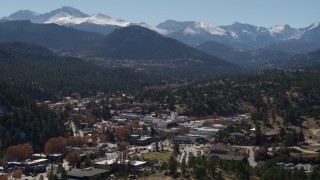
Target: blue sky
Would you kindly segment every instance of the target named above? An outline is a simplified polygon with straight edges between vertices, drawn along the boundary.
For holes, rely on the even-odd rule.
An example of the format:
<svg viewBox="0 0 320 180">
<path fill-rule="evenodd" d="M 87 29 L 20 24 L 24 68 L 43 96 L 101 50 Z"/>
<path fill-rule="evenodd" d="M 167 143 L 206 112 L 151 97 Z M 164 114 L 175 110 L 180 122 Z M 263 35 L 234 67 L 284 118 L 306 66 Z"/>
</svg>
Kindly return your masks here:
<svg viewBox="0 0 320 180">
<path fill-rule="evenodd" d="M 72 6 L 88 14 L 100 13 L 133 22 L 145 22 L 152 25 L 155 25 L 168 19 L 179 20 L 177 21 L 196 20 L 203 21 L 215 25 L 227 25 L 236 22 L 247 23 L 255 25 L 269 27 L 278 24 L 288 24 L 294 27 L 304 27 L 316 22 L 320 21 L 320 0 L 0 0 L 0 17 L 6 16 L 21 9 L 27 9 L 42 13 L 47 12 L 65 6 Z"/>
</svg>

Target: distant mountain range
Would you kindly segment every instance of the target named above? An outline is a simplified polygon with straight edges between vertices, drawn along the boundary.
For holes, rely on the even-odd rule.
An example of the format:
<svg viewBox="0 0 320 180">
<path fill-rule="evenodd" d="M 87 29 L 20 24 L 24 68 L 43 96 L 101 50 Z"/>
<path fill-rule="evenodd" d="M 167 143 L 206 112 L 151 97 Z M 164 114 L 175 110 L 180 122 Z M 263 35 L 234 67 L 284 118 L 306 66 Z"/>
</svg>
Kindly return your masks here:
<svg viewBox="0 0 320 180">
<path fill-rule="evenodd" d="M 189 21 L 181 22 L 172 20 L 168 20 L 154 27 L 144 23 L 135 23 L 113 18 L 102 14 L 98 14 L 88 15 L 72 7 L 63 7 L 47 13 L 41 14 L 27 10 L 21 10 L 8 16 L 3 18 L 5 20 L 29 20 L 34 23 L 53 23 L 91 32 L 97 32 L 106 35 L 110 33 L 115 29 L 131 25 L 138 25 L 143 26 L 167 36 L 178 40 L 191 46 L 197 46 L 207 41 L 215 41 L 240 49 L 255 49 L 265 47 L 274 44 L 295 40 L 304 41 L 302 42 L 298 42 L 304 44 L 312 42 L 320 42 L 313 37 L 319 38 L 320 34 L 320 27 L 319 22 L 314 23 L 307 27 L 297 28 L 293 28 L 288 25 L 276 25 L 269 28 L 256 26 L 248 24 L 244 24 L 236 22 L 230 25 L 224 26 L 216 26 L 204 22 L 194 21 Z"/>
<path fill-rule="evenodd" d="M 304 28 L 293 28 L 288 25 L 279 25 L 268 28 L 239 23 L 237 22 L 227 26 L 216 26 L 202 22 L 190 21 L 181 22 L 172 20 L 168 20 L 154 27 L 144 23 L 134 23 L 100 14 L 89 15 L 71 7 L 63 7 L 47 13 L 41 14 L 27 10 L 21 10 L 8 16 L 3 18 L 0 22 L 0 41 L 5 42 L 19 41 L 29 43 L 41 45 L 51 49 L 55 52 L 77 54 L 78 57 L 95 57 L 99 56 L 104 58 L 119 59 L 134 59 L 173 60 L 182 63 L 189 62 L 201 61 L 213 63 L 218 67 L 228 64 L 223 59 L 233 63 L 244 67 L 258 69 L 271 62 L 285 61 L 294 55 L 306 53 L 320 49 L 320 23 L 316 23 Z M 30 21 L 20 21 L 25 19 Z"/>
<path fill-rule="evenodd" d="M 106 36 L 96 33 L 82 31 L 54 24 L 35 24 L 28 21 L 6 21 L 0 23 L 0 42 L 13 42 L 17 41 L 45 46 L 58 54 L 75 56 L 100 65 L 110 67 L 129 67 L 138 71 L 143 71 L 151 77 L 161 78 L 166 80 L 181 79 L 186 80 L 203 78 L 204 77 L 214 77 L 223 75 L 236 74 L 245 72 L 244 68 L 214 56 L 207 54 L 171 38 L 166 37 L 145 27 L 134 25 L 118 29 Z"/>
</svg>

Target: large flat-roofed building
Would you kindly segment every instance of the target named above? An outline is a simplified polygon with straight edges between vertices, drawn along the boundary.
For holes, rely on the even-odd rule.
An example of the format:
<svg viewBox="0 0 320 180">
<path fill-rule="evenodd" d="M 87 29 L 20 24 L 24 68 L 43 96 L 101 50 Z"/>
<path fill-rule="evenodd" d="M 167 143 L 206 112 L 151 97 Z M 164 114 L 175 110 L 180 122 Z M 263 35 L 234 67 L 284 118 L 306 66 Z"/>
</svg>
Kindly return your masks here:
<svg viewBox="0 0 320 180">
<path fill-rule="evenodd" d="M 97 179 L 107 179 L 110 171 L 105 169 L 101 169 L 90 167 L 91 168 L 79 169 L 74 169 L 70 171 L 67 172 L 68 179 L 78 180 L 82 180 Z"/>
<path fill-rule="evenodd" d="M 94 163 L 94 167 L 104 169 L 110 169 L 110 165 L 113 165 L 115 163 L 119 163 L 121 162 L 116 160 L 116 159 L 113 159 L 109 160 L 105 160 L 97 162 Z M 138 169 L 143 168 L 149 165 L 147 161 L 131 161 L 130 163 L 133 165 L 134 169 Z M 127 163 L 130 161 L 128 160 L 124 161 Z"/>
<path fill-rule="evenodd" d="M 205 136 L 213 136 L 217 134 L 219 130 L 220 129 L 212 128 L 203 127 L 201 128 L 194 128 L 190 130 L 190 134 L 192 135 Z"/>
</svg>

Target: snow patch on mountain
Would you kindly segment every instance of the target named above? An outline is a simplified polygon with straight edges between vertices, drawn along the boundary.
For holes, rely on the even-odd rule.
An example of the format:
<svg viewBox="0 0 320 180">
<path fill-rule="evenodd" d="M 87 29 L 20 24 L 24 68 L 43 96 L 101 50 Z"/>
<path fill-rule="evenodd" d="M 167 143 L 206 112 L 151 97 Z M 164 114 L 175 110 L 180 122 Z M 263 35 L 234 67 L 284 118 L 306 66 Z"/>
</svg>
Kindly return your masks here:
<svg viewBox="0 0 320 180">
<path fill-rule="evenodd" d="M 192 34 L 190 35 L 200 34 L 200 32 L 195 30 L 195 29 L 190 28 L 192 27 L 188 27 L 183 30 L 183 34 Z"/>
<path fill-rule="evenodd" d="M 271 35 L 272 35 L 276 34 L 281 33 L 287 29 L 290 28 L 288 25 L 277 25 L 275 26 L 274 26 L 269 29 L 268 30 Z"/>
<path fill-rule="evenodd" d="M 307 30 L 312 30 L 316 28 L 320 27 L 320 22 L 315 22 L 317 23 L 314 23 L 307 28 Z"/>
<path fill-rule="evenodd" d="M 237 33 L 236 33 L 232 31 L 230 31 L 231 35 L 234 39 L 238 38 L 238 37 Z"/>
<path fill-rule="evenodd" d="M 218 27 L 214 26 L 213 25 L 201 22 L 197 22 L 194 24 L 194 28 L 199 30 L 203 30 L 213 35 L 226 35 L 226 31 L 225 30 Z"/>
<path fill-rule="evenodd" d="M 128 25 L 136 25 L 144 27 L 157 32 L 163 35 L 165 35 L 169 33 L 169 31 L 165 29 L 160 28 L 153 26 L 151 26 L 148 24 L 142 22 L 140 23 L 131 23 Z"/>
<path fill-rule="evenodd" d="M 123 27 L 127 26 L 131 23 L 126 21 L 118 19 L 115 19 L 105 15 L 99 14 L 95 14 L 91 16 L 87 17 L 75 17 L 65 12 L 62 12 L 52 17 L 45 22 L 43 23 L 53 23 L 61 25 L 75 25 L 84 23 L 88 23 L 100 25 L 113 25 Z"/>
</svg>

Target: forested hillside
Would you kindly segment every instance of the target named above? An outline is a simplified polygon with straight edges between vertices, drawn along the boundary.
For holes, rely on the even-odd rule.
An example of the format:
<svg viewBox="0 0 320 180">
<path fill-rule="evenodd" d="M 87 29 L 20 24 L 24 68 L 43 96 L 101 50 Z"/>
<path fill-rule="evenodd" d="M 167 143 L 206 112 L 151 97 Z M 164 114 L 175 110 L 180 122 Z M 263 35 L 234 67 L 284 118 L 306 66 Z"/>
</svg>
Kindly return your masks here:
<svg viewBox="0 0 320 180">
<path fill-rule="evenodd" d="M 135 69 L 127 68 L 112 67 L 108 68 L 100 67 L 76 58 L 60 56 L 56 56 L 47 49 L 39 46 L 23 44 L 23 43 L 16 42 L 14 43 L 6 43 L 0 44 L 0 78 L 19 87 L 32 96 L 37 99 L 48 100 L 46 99 L 53 100 L 62 96 L 77 92 L 86 95 L 100 91 L 108 92 L 119 91 L 117 90 L 124 91 L 128 90 L 133 91 L 140 89 L 144 86 L 157 80 L 152 79 L 140 72 L 135 72 Z"/>
<path fill-rule="evenodd" d="M 43 145 L 49 138 L 64 135 L 65 132 L 63 124 L 64 120 L 65 120 L 63 114 L 58 114 L 51 112 L 48 108 L 44 107 L 38 107 L 33 99 L 21 92 L 19 89 L 15 88 L 1 80 L 0 81 L 0 128 L 1 150 L 5 150 L 9 145 L 21 143 L 30 142 L 36 148 L 42 147 Z"/>
<path fill-rule="evenodd" d="M 320 50 L 318 50 L 316 51 L 310 52 L 296 55 L 284 61 L 276 61 L 265 64 L 265 67 L 270 68 L 281 68 L 300 67 L 304 67 L 309 66 L 316 65 L 320 63 Z"/>
<path fill-rule="evenodd" d="M 293 115 L 303 114 L 315 117 L 320 116 L 320 66 L 307 67 L 309 68 L 276 71 L 269 71 L 257 74 L 253 76 L 239 76 L 231 78 L 207 80 L 199 83 L 196 83 L 176 88 L 172 88 L 160 91 L 148 91 L 141 95 L 141 100 L 148 99 L 159 102 L 160 105 L 166 103 L 179 104 L 187 107 L 184 114 L 202 116 L 217 113 L 223 115 L 230 115 L 241 112 L 264 112 L 281 113 Z"/>
</svg>

